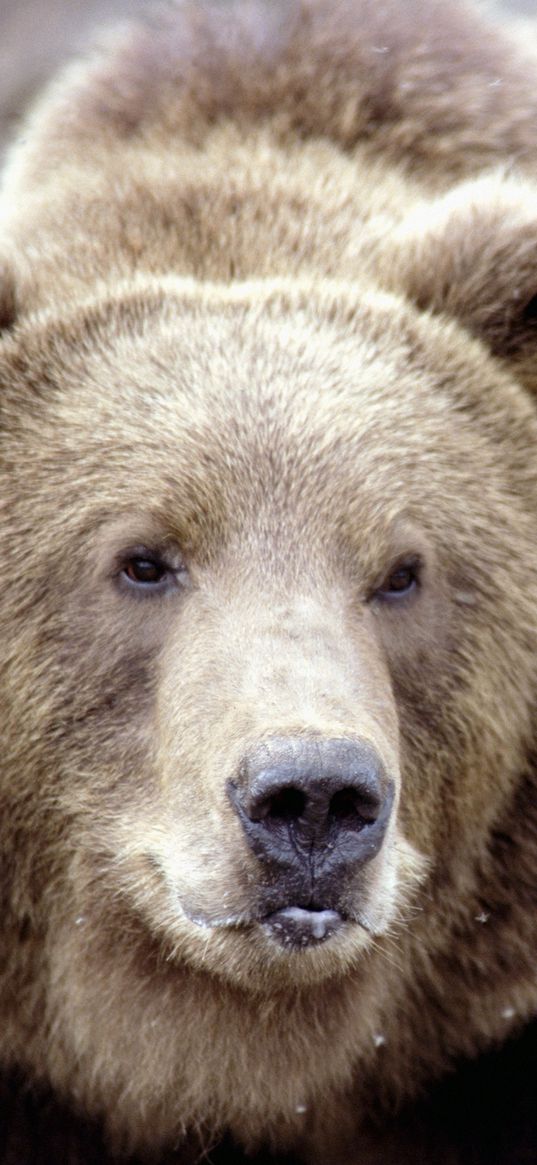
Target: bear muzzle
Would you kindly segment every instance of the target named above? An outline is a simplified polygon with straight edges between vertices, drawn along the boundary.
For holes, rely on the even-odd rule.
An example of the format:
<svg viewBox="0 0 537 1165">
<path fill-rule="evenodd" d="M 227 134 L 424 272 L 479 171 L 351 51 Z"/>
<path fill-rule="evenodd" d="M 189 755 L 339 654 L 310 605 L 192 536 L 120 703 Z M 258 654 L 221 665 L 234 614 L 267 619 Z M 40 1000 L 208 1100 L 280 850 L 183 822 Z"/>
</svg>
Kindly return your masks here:
<svg viewBox="0 0 537 1165">
<path fill-rule="evenodd" d="M 377 855 L 383 843 L 394 800 L 394 782 L 388 777 L 381 757 L 369 742 L 346 739 L 315 739 L 298 736 L 266 739 L 241 761 L 237 780 L 228 780 L 227 793 L 241 824 L 248 845 L 261 864 L 264 922 L 274 938 L 283 945 L 301 947 L 330 938 L 346 920 L 340 904 L 349 879 Z"/>
</svg>

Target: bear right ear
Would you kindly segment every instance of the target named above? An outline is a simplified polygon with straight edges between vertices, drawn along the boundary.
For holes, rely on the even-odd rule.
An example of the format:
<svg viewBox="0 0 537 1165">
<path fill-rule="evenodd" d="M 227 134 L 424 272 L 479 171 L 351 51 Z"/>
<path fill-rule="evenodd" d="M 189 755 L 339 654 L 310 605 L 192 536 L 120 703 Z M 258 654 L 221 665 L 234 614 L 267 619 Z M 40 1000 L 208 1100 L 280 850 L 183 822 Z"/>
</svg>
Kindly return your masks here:
<svg viewBox="0 0 537 1165">
<path fill-rule="evenodd" d="M 3 331 L 12 327 L 16 320 L 18 311 L 15 274 L 9 262 L 4 260 L 0 256 L 0 334 Z"/>
<path fill-rule="evenodd" d="M 537 186 L 529 181 L 490 176 L 463 183 L 445 195 L 421 205 L 403 220 L 390 238 L 390 252 L 381 262 L 390 289 L 401 291 L 421 309 L 457 319 L 468 331 L 482 340 L 494 355 L 508 362 L 518 380 L 537 393 Z"/>
</svg>

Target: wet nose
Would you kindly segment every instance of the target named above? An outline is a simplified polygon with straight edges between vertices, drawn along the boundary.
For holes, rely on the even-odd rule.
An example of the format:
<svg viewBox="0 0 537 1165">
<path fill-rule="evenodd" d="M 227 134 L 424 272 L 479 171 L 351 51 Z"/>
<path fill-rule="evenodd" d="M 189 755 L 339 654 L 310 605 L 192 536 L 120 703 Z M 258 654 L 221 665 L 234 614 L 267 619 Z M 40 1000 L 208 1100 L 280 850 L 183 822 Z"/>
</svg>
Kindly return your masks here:
<svg viewBox="0 0 537 1165">
<path fill-rule="evenodd" d="M 228 794 L 241 822 L 247 841 L 259 860 L 287 868 L 309 862 L 321 874 L 370 861 L 380 849 L 389 819 L 393 798 L 393 784 L 388 778 L 381 757 L 369 742 L 344 739 L 314 739 L 291 737 L 269 739 L 242 760 L 237 781 L 229 781 Z"/>
</svg>

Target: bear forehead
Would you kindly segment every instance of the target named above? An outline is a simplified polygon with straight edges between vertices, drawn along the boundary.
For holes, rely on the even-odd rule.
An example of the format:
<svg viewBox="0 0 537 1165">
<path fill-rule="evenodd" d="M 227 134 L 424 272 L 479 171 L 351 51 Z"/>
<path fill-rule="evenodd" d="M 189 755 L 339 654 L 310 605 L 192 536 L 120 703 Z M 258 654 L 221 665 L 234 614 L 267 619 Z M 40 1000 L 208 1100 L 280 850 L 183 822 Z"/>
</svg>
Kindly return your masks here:
<svg viewBox="0 0 537 1165">
<path fill-rule="evenodd" d="M 423 337 L 420 319 L 394 298 L 363 291 L 350 303 L 341 287 L 321 305 L 310 303 L 304 292 L 296 303 L 279 290 L 272 299 L 260 298 L 255 287 L 245 287 L 236 299 L 220 290 L 200 296 L 168 295 L 98 306 L 87 314 L 51 323 L 35 341 L 18 407 L 29 416 L 23 439 L 29 442 L 34 493 L 51 487 L 49 450 L 54 450 L 54 481 L 71 488 L 73 501 L 84 495 L 84 515 L 101 510 L 148 510 L 183 530 L 201 518 L 204 530 L 266 519 L 268 510 L 300 532 L 306 524 L 326 539 L 327 519 L 341 531 L 388 528 L 397 517 L 416 518 L 437 528 L 443 511 L 450 528 L 471 526 L 472 504 L 480 521 L 490 494 L 501 487 L 501 441 L 503 418 L 497 418 L 498 437 L 491 444 L 476 408 L 469 408 L 473 379 L 484 397 L 482 353 L 472 362 L 472 345 L 464 338 L 465 367 L 446 352 L 454 337 L 438 328 L 439 348 Z M 442 463 L 441 476 L 430 471 Z M 456 396 L 464 388 L 464 403 Z"/>
<path fill-rule="evenodd" d="M 12 381 L 15 368 L 19 409 L 37 410 L 61 432 L 89 442 L 96 431 L 105 445 L 112 432 L 119 445 L 123 431 L 126 442 L 150 440 L 158 433 L 162 450 L 198 432 L 218 446 L 219 425 L 225 428 L 225 448 L 235 436 L 238 450 L 250 435 L 260 444 L 301 444 L 306 431 L 317 437 L 316 453 L 325 445 L 333 458 L 335 441 L 342 447 L 370 437 L 371 447 L 397 435 L 398 458 L 432 442 L 449 450 L 451 428 L 460 438 L 467 418 L 476 419 L 476 410 L 469 407 L 477 371 L 481 411 L 486 414 L 486 384 L 482 383 L 484 361 L 471 360 L 476 344 L 463 337 L 464 362 L 458 361 L 456 327 L 423 319 L 398 297 L 367 291 L 348 304 L 343 289 L 338 300 L 309 305 L 306 298 L 287 303 L 284 296 L 266 302 L 247 286 L 237 302 L 219 290 L 214 304 L 203 294 L 190 300 L 165 297 L 159 302 L 104 302 L 92 310 L 52 322 L 33 336 L 34 320 L 21 332 L 19 341 L 7 345 L 6 383 Z M 465 399 L 461 409 L 457 396 L 463 388 Z"/>
</svg>

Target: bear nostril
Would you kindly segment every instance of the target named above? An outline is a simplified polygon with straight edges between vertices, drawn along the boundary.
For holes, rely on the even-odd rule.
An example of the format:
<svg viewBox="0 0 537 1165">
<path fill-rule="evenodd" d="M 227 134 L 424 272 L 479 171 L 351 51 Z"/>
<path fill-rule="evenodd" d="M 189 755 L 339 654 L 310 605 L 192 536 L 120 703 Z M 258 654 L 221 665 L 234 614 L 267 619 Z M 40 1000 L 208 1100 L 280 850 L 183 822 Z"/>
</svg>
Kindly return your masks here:
<svg viewBox="0 0 537 1165">
<path fill-rule="evenodd" d="M 291 786 L 282 788 L 260 802 L 251 813 L 252 820 L 261 821 L 288 822 L 297 821 L 304 815 L 307 799 L 305 793 Z"/>
<path fill-rule="evenodd" d="M 376 820 L 379 810 L 379 801 L 372 798 L 368 801 L 361 792 L 351 786 L 339 790 L 333 795 L 330 801 L 328 813 L 329 820 L 335 824 L 344 824 L 348 828 L 355 828 L 360 829 Z"/>
</svg>

